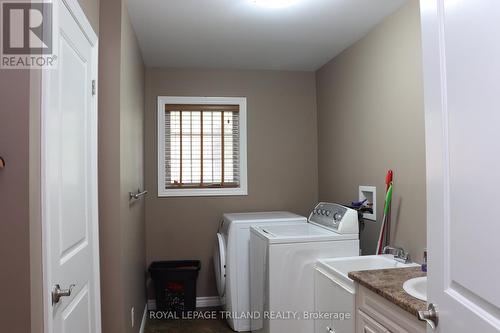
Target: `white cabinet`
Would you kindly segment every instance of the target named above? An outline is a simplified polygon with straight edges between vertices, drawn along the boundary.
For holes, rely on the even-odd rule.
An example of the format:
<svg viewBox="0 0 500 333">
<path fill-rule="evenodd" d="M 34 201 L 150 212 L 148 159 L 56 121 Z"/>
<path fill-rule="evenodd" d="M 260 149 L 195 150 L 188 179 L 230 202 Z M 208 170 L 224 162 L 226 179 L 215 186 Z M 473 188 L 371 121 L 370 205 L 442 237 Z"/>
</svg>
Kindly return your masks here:
<svg viewBox="0 0 500 333">
<path fill-rule="evenodd" d="M 355 324 L 354 315 L 355 307 L 354 288 L 342 283 L 342 281 L 335 281 L 333 276 L 324 272 L 320 269 L 316 267 L 315 274 L 315 312 L 321 314 L 329 316 L 329 318 L 315 319 L 315 333 L 328 333 L 332 332 L 339 333 L 353 333 L 355 329 Z"/>
<path fill-rule="evenodd" d="M 357 320 L 357 326 L 358 328 L 357 332 L 368 333 L 389 333 L 390 331 L 388 330 L 383 326 L 372 318 L 366 314 L 361 310 L 358 310 L 356 316 Z"/>
<path fill-rule="evenodd" d="M 418 321 L 417 317 L 402 309 L 386 299 L 366 288 L 357 284 L 356 297 L 356 333 L 425 333 L 426 327 L 424 322 Z"/>
<path fill-rule="evenodd" d="M 320 272 L 316 270 L 315 273 L 315 312 L 321 313 L 330 312 L 334 305 L 334 299 L 331 288 L 333 283 L 327 276 Z M 323 333 L 328 332 L 332 325 L 332 320 L 328 318 L 329 319 L 317 319 L 315 322 L 315 333 Z"/>
</svg>

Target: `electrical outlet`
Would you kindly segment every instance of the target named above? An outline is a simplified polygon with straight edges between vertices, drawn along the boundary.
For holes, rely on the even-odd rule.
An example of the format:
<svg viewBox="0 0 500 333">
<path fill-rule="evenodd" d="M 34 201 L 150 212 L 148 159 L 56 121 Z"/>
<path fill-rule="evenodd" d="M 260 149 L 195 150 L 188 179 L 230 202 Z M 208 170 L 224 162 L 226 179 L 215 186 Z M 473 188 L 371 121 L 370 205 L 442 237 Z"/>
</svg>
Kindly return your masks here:
<svg viewBox="0 0 500 333">
<path fill-rule="evenodd" d="M 131 327 L 134 327 L 135 321 L 134 323 L 135 319 L 135 310 L 133 306 L 131 309 Z"/>
</svg>

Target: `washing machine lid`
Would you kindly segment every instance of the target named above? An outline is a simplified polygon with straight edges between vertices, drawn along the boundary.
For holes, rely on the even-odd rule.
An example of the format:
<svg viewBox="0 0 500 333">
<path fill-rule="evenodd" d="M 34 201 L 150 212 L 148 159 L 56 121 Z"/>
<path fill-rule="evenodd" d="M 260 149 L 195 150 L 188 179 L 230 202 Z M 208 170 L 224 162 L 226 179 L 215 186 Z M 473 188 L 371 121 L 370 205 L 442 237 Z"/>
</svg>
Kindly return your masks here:
<svg viewBox="0 0 500 333">
<path fill-rule="evenodd" d="M 354 240 L 358 239 L 358 234 L 340 234 L 325 228 L 320 227 L 310 223 L 303 223 L 305 224 L 281 225 L 258 226 L 253 228 L 261 237 L 265 237 L 269 243 L 293 243 L 304 242 L 325 241 L 348 240 Z"/>
<path fill-rule="evenodd" d="M 223 217 L 227 222 L 237 224 L 248 224 L 271 223 L 286 222 L 290 223 L 301 222 L 307 222 L 307 218 L 290 212 L 282 211 L 272 211 L 270 212 L 257 212 L 235 213 L 227 213 L 223 214 Z"/>
<path fill-rule="evenodd" d="M 225 295 L 226 275 L 226 248 L 225 239 L 223 235 L 217 232 L 217 242 L 214 251 L 214 267 L 216 279 L 217 288 L 219 296 L 222 297 Z"/>
</svg>

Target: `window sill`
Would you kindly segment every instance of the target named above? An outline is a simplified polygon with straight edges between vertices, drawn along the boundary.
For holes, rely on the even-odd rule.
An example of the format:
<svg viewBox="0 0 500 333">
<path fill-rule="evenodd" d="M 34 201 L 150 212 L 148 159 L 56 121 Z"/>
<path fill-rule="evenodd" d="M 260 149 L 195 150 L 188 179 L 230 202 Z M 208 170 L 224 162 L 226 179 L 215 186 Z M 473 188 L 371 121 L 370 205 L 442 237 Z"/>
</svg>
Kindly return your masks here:
<svg viewBox="0 0 500 333">
<path fill-rule="evenodd" d="M 239 187 L 240 188 L 215 188 L 193 189 L 178 189 L 158 190 L 158 197 L 185 197 L 196 196 L 200 197 L 209 196 L 244 196 L 248 195 L 247 189 Z"/>
</svg>

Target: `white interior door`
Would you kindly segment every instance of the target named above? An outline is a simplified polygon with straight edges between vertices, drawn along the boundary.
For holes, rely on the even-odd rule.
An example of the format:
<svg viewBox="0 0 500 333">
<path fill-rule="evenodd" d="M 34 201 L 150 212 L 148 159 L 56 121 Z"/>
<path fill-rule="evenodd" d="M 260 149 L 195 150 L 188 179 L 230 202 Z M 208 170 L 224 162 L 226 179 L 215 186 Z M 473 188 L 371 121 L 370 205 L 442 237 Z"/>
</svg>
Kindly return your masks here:
<svg viewBox="0 0 500 333">
<path fill-rule="evenodd" d="M 421 0 L 425 88 L 427 171 L 428 238 L 429 262 L 428 284 L 429 301 L 437 306 L 439 317 L 437 331 L 447 333 L 500 332 L 500 248 L 497 243 L 500 236 L 500 218 L 497 206 L 500 201 L 500 148 L 500 0 Z"/>
<path fill-rule="evenodd" d="M 100 333 L 100 312 L 97 189 L 97 96 L 92 92 L 93 81 L 97 76 L 97 38 L 91 29 L 76 1 L 62 1 L 54 1 L 58 15 L 58 69 L 43 70 L 42 81 L 42 202 L 44 233 L 44 244 L 45 314 L 45 332 L 90 333 Z M 60 285 L 61 299 L 55 298 L 55 285 Z"/>
</svg>

